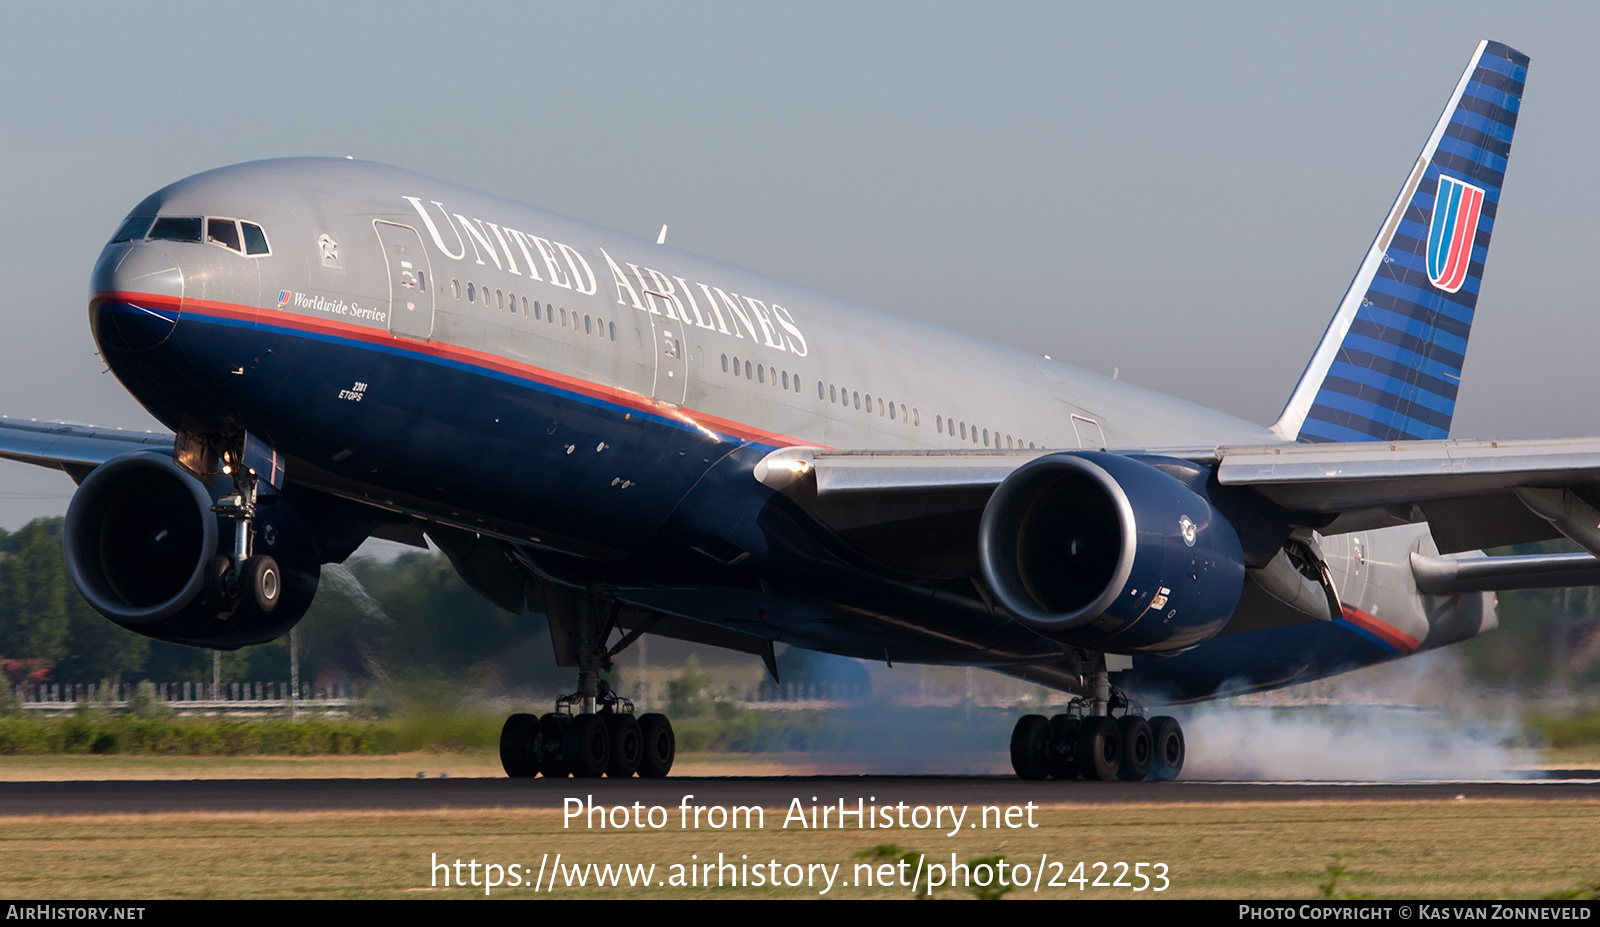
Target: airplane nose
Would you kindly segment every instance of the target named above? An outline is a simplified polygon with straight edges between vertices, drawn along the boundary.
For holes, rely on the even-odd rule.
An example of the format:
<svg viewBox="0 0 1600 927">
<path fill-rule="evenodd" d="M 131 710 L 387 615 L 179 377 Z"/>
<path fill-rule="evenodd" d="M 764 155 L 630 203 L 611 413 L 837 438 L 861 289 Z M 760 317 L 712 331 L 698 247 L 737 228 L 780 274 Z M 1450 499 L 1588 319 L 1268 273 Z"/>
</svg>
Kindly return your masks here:
<svg viewBox="0 0 1600 927">
<path fill-rule="evenodd" d="M 96 265 L 91 277 L 90 319 L 92 328 L 103 352 L 140 352 L 159 346 L 171 335 L 180 315 L 184 285 L 183 273 L 177 262 L 158 244 L 138 242 L 108 244 Z"/>
</svg>

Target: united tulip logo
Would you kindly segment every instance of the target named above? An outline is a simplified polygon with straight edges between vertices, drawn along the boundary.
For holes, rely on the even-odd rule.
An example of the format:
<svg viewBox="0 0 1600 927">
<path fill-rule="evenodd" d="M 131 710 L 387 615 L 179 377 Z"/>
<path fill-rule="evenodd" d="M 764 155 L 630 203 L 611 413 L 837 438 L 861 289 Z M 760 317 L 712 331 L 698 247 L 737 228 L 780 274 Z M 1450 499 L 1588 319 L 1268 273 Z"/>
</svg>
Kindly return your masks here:
<svg viewBox="0 0 1600 927">
<path fill-rule="evenodd" d="M 1427 247 L 1427 269 L 1433 286 L 1450 293 L 1458 292 L 1466 279 L 1485 194 L 1483 189 L 1452 178 L 1440 176 Z"/>
</svg>

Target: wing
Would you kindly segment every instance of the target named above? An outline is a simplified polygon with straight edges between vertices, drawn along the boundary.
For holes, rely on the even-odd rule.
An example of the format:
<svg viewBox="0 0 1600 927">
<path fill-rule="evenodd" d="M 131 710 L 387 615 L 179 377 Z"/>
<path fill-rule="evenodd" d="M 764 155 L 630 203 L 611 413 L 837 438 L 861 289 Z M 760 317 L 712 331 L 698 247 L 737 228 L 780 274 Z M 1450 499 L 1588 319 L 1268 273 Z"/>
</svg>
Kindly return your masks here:
<svg viewBox="0 0 1600 927">
<path fill-rule="evenodd" d="M 121 429 L 66 422 L 43 422 L 0 417 L 0 457 L 65 471 L 78 483 L 97 466 L 123 454 L 144 450 L 172 455 L 175 439 L 171 434 Z"/>
<path fill-rule="evenodd" d="M 1600 438 L 1501 441 L 1471 440 L 1297 444 L 1217 449 L 1216 476 L 1221 485 L 1251 488 L 1272 501 L 1294 512 L 1338 516 L 1325 530 L 1336 532 L 1427 520 L 1441 551 L 1455 552 L 1583 533 L 1574 518 L 1587 518 L 1588 498 L 1600 482 Z M 1591 551 L 1600 541 L 1600 535 L 1593 540 L 1573 539 Z"/>
<path fill-rule="evenodd" d="M 1441 552 L 1452 553 L 1567 536 L 1593 554 L 1600 548 L 1600 438 L 1499 441 L 1465 440 L 1282 444 L 1244 447 L 1134 449 L 1117 452 L 1134 458 L 1179 460 L 1209 470 L 1215 487 L 1244 491 L 1281 511 L 1290 526 L 1336 534 L 1426 521 Z M 991 494 L 1021 466 L 1041 457 L 1073 451 L 859 451 L 785 448 L 768 455 L 754 471 L 758 480 L 785 494 L 823 526 L 879 562 L 913 574 L 954 575 L 976 568 L 978 526 Z M 1514 584 L 1567 585 L 1600 578 L 1590 567 L 1594 557 L 1496 558 L 1496 571 L 1480 566 L 1467 570 L 1488 588 L 1516 588 Z M 1457 574 L 1458 568 L 1427 557 L 1418 572 Z"/>
</svg>

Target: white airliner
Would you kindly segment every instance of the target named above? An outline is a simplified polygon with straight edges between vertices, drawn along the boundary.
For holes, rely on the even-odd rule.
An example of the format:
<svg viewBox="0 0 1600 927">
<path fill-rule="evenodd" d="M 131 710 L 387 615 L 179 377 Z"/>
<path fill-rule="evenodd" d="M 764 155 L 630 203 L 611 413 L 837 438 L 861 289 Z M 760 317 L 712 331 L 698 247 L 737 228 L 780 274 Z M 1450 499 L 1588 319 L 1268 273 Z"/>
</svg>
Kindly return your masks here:
<svg viewBox="0 0 1600 927">
<path fill-rule="evenodd" d="M 163 640 L 227 649 L 277 638 L 307 611 L 323 564 L 343 560 L 369 535 L 439 546 L 471 587 L 505 609 L 547 614 L 557 662 L 576 668 L 577 688 L 546 716 L 513 715 L 501 740 L 508 775 L 666 775 L 675 754 L 671 722 L 615 696 L 602 671 L 644 632 L 772 657 L 775 642 L 875 661 L 984 666 L 1079 695 L 1064 715 L 1022 717 L 1010 743 L 1017 774 L 1032 778 L 1175 778 L 1183 763 L 1182 729 L 1137 700 L 1189 701 L 1303 681 L 1458 641 L 1494 627 L 1493 589 L 1600 581 L 1593 556 L 1488 559 L 1441 555 L 1561 534 L 1600 552 L 1600 442 L 1457 442 L 1446 440 L 1528 61 L 1504 44 L 1478 46 L 1279 420 L 1267 427 L 571 219 L 383 165 L 340 159 L 267 160 L 201 173 L 149 195 L 130 212 L 92 270 L 90 324 L 108 366 L 174 436 L 15 421 L 0 422 L 0 455 L 63 469 L 79 482 L 64 540 L 72 578 L 91 605 L 122 627 Z"/>
</svg>

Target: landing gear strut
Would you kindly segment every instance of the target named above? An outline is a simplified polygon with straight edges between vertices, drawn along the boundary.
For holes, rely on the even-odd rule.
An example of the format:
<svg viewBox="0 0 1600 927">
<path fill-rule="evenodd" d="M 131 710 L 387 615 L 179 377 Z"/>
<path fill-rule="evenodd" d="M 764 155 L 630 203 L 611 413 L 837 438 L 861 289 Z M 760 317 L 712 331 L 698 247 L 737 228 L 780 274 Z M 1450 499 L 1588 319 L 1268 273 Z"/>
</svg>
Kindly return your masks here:
<svg viewBox="0 0 1600 927">
<path fill-rule="evenodd" d="M 1104 672 L 1097 673 L 1095 699 L 1076 698 L 1068 705 L 1067 711 L 1050 718 L 1040 715 L 1027 715 L 1017 721 L 1011 740 L 1011 759 L 1018 777 L 1031 780 L 1084 778 L 1088 780 L 1167 781 L 1177 779 L 1184 761 L 1184 739 L 1178 720 L 1167 716 L 1145 719 L 1142 710 L 1117 687 L 1110 685 Z"/>
<path fill-rule="evenodd" d="M 236 607 L 243 604 L 263 614 L 270 613 L 281 599 L 283 588 L 282 574 L 276 560 L 268 554 L 254 554 L 259 478 L 256 471 L 241 464 L 242 444 L 221 452 L 221 472 L 231 478 L 234 491 L 218 500 L 212 511 L 234 521 L 235 532 L 232 558 L 218 554 L 207 564 L 205 579 L 207 593 Z"/>
</svg>

